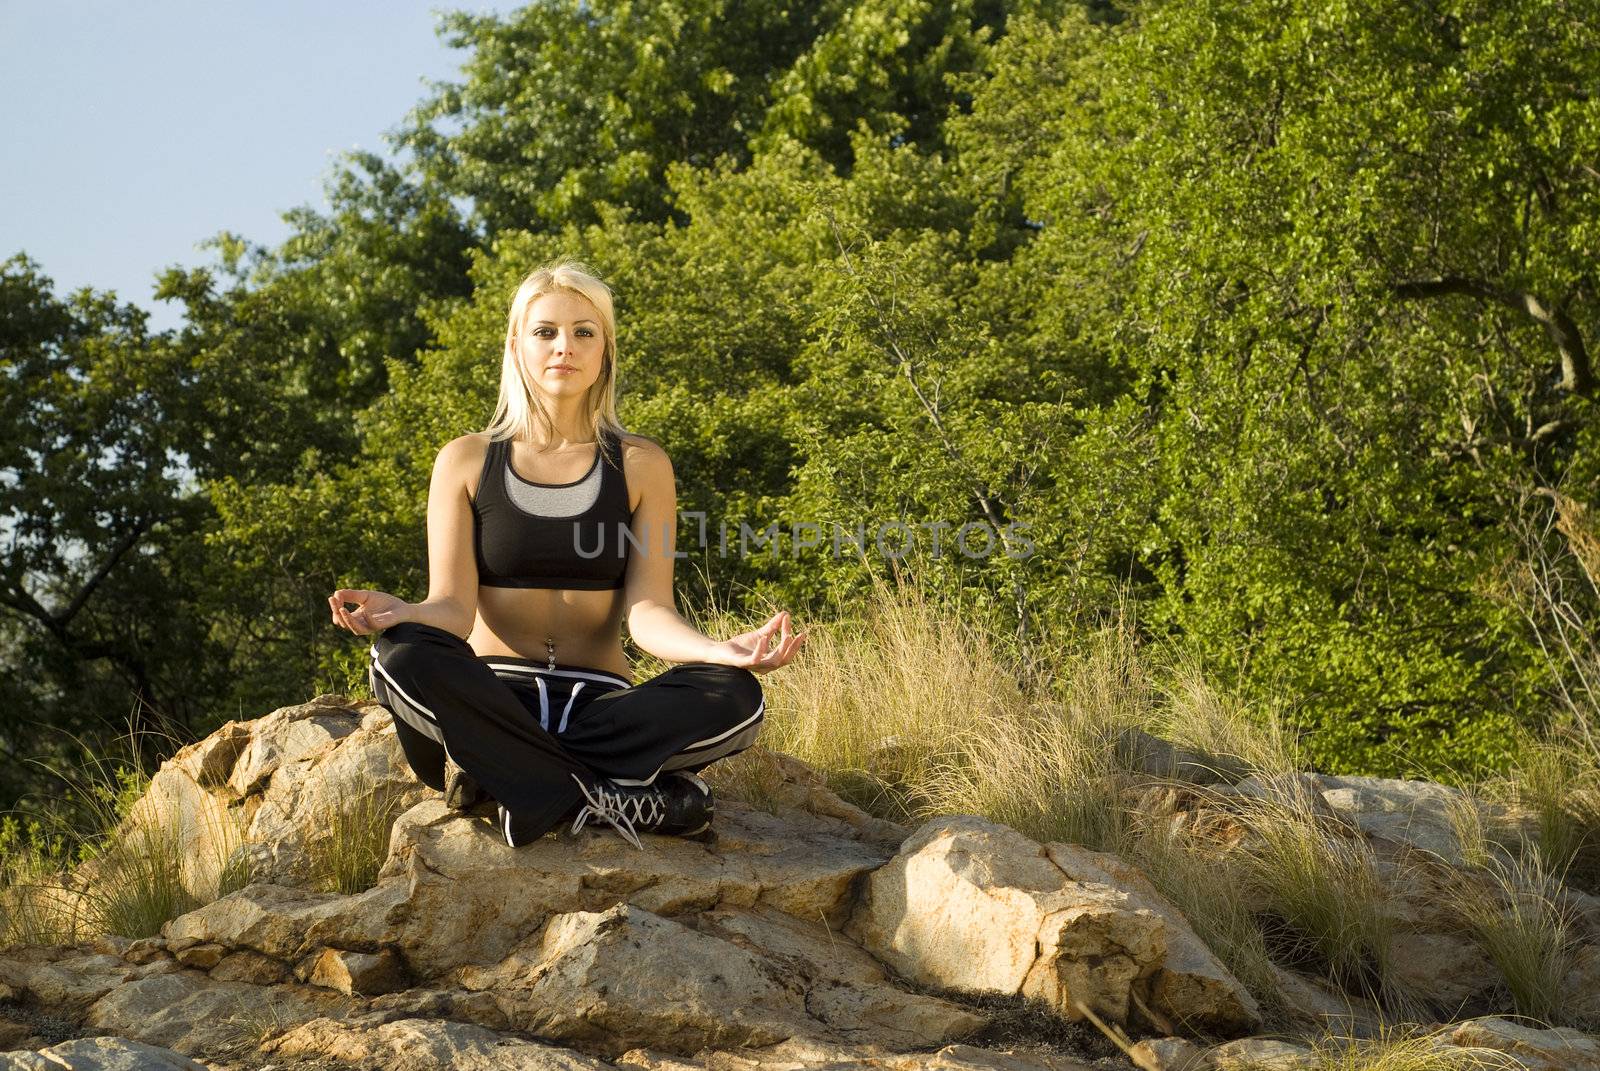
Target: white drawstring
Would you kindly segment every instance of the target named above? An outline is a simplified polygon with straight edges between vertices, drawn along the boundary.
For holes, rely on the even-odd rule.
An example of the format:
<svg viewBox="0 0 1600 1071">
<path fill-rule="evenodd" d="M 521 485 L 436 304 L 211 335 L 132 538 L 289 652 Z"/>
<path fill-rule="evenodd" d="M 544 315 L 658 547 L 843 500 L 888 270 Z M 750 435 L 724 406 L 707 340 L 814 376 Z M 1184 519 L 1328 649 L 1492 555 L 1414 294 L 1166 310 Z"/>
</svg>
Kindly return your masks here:
<svg viewBox="0 0 1600 1071">
<path fill-rule="evenodd" d="M 538 689 L 540 702 L 540 728 L 549 731 L 549 707 L 547 685 L 543 678 L 536 678 L 535 681 Z"/>
<path fill-rule="evenodd" d="M 586 682 L 579 682 L 575 684 L 564 709 L 556 733 L 561 734 L 565 732 L 568 724 L 568 720 L 574 701 Z"/>
</svg>

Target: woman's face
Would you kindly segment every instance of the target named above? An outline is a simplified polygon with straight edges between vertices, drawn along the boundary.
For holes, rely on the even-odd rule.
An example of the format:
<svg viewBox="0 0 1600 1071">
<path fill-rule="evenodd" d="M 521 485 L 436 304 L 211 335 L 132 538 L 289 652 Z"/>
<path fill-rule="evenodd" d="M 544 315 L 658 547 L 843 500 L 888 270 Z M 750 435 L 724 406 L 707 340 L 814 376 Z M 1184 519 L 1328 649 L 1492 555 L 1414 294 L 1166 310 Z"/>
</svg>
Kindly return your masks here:
<svg viewBox="0 0 1600 1071">
<path fill-rule="evenodd" d="M 530 306 L 517 340 L 518 353 L 527 381 L 553 398 L 582 397 L 601 376 L 604 350 L 603 328 L 597 311 L 584 297 L 565 291 L 556 291 L 539 296 Z"/>
</svg>

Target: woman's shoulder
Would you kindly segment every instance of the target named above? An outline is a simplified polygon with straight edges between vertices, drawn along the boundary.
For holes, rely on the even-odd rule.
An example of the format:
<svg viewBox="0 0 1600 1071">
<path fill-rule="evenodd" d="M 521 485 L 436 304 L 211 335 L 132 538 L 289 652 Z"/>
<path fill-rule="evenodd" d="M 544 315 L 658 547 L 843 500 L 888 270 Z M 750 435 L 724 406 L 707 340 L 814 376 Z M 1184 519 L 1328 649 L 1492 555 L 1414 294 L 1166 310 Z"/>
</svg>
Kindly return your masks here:
<svg viewBox="0 0 1600 1071">
<path fill-rule="evenodd" d="M 630 508 L 637 509 L 647 491 L 653 495 L 675 494 L 675 480 L 671 462 L 665 449 L 655 440 L 647 436 L 626 432 L 619 437 L 622 447 L 624 476 L 629 492 Z"/>
<path fill-rule="evenodd" d="M 659 442 L 647 436 L 631 432 L 624 432 L 618 438 L 621 445 L 624 469 L 629 474 L 636 471 L 643 475 L 671 469 L 671 461 L 666 451 Z"/>
<path fill-rule="evenodd" d="M 484 459 L 491 440 L 488 434 L 479 432 L 461 435 L 444 444 L 438 452 L 436 463 L 441 465 L 456 466 L 473 462 L 481 464 Z"/>
<path fill-rule="evenodd" d="M 459 436 L 444 444 L 438 452 L 434 466 L 435 475 L 464 486 L 469 496 L 475 495 L 477 482 L 484 465 L 491 440 L 489 435 L 482 433 L 472 433 Z"/>
</svg>

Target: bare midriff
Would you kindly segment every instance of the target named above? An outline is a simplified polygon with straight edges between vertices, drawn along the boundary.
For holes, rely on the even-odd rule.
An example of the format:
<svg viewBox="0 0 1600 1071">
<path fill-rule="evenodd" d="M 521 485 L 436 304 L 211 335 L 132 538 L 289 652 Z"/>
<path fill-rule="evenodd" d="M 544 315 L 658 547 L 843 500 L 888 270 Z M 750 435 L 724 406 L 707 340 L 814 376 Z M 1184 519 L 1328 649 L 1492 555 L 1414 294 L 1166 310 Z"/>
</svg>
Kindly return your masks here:
<svg viewBox="0 0 1600 1071">
<path fill-rule="evenodd" d="M 545 662 L 549 655 L 547 640 L 554 643 L 554 661 L 563 666 L 581 666 L 614 673 L 631 682 L 632 676 L 621 642 L 623 590 L 576 590 L 479 586 L 475 624 L 466 641 L 479 656 L 507 655 Z"/>
</svg>

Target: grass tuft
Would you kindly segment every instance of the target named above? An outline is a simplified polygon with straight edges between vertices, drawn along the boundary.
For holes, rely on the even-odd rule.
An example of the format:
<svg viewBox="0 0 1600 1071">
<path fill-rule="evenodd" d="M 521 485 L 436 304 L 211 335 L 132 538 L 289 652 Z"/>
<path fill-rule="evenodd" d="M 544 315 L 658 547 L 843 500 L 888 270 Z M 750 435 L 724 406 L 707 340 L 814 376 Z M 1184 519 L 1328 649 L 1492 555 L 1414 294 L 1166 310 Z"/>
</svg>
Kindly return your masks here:
<svg viewBox="0 0 1600 1071">
<path fill-rule="evenodd" d="M 235 814 L 224 818 L 225 829 L 211 831 L 205 842 L 217 846 L 220 858 L 213 860 L 194 855 L 195 830 L 185 827 L 180 817 L 134 806 L 149 789 L 150 779 L 140 764 L 141 749 L 130 739 L 126 760 L 96 755 L 80 745 L 83 758 L 75 765 L 47 769 L 65 788 L 50 805 L 7 816 L 0 825 L 0 944 L 68 944 L 107 934 L 136 938 L 155 935 L 165 922 L 249 882 L 248 856 Z"/>
<path fill-rule="evenodd" d="M 1558 875 L 1544 864 L 1536 849 L 1515 857 L 1492 856 L 1479 873 L 1489 884 L 1468 873 L 1459 876 L 1449 899 L 1470 933 L 1498 969 L 1516 1013 L 1547 1024 L 1574 1025 L 1567 1012 L 1568 992 L 1566 982 L 1581 946 L 1578 923 L 1571 908 L 1569 896 Z"/>
<path fill-rule="evenodd" d="M 402 809 L 402 797 L 377 785 L 367 777 L 346 788 L 340 800 L 322 807 L 317 825 L 321 833 L 307 841 L 306 850 L 311 886 L 321 891 L 351 895 L 372 888 L 387 857 L 392 826 Z"/>
<path fill-rule="evenodd" d="M 1390 892 L 1363 834 L 1319 813 L 1312 789 L 1299 776 L 1263 779 L 1266 790 L 1260 797 L 1241 797 L 1235 802 L 1249 831 L 1237 856 L 1252 885 L 1259 891 L 1280 925 L 1267 931 L 1268 944 L 1292 965 L 1310 960 L 1342 988 L 1373 997 L 1389 1009 L 1411 1013 L 1418 1010 L 1394 982 L 1391 954 L 1395 924 L 1389 906 Z"/>
<path fill-rule="evenodd" d="M 1384 1034 L 1374 1039 L 1322 1038 L 1313 1043 L 1309 1062 L 1299 1065 L 1306 1071 L 1526 1071 L 1527 1065 L 1509 1053 L 1489 1048 L 1453 1045 L 1446 1040 L 1445 1031 L 1405 1031 L 1389 1028 Z"/>
</svg>

